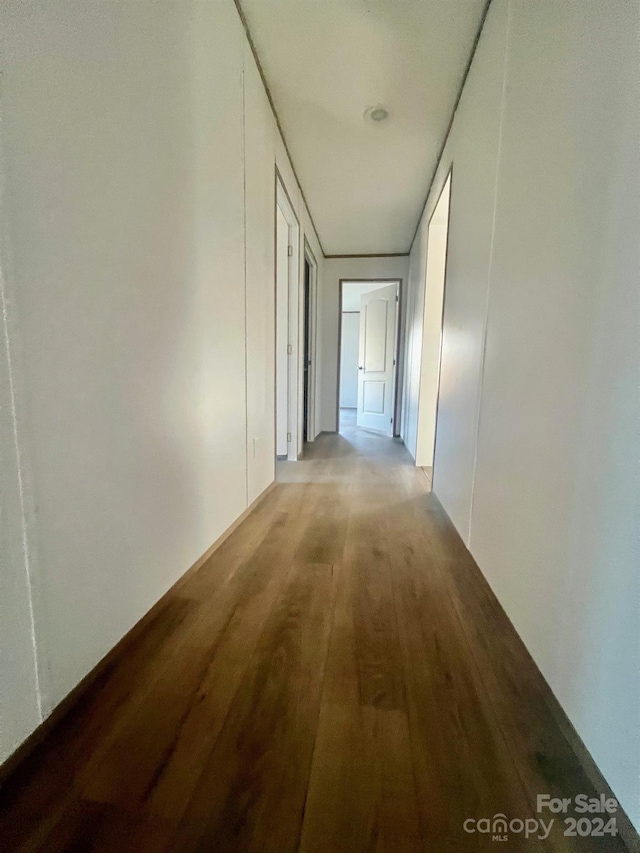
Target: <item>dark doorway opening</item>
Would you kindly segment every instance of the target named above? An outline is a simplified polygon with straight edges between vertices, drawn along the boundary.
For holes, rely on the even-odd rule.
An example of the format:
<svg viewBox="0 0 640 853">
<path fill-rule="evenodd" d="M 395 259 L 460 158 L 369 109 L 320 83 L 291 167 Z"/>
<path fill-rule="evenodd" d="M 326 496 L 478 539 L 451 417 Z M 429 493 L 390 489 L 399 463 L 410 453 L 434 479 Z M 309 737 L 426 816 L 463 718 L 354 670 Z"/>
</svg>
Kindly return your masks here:
<svg viewBox="0 0 640 853">
<path fill-rule="evenodd" d="M 303 437 L 304 441 L 310 441 L 309 431 L 310 427 L 309 418 L 310 379 L 311 369 L 311 352 L 310 348 L 311 334 L 310 326 L 311 310 L 311 265 L 305 256 L 304 263 L 304 327 L 303 360 L 304 371 L 303 380 Z"/>
</svg>

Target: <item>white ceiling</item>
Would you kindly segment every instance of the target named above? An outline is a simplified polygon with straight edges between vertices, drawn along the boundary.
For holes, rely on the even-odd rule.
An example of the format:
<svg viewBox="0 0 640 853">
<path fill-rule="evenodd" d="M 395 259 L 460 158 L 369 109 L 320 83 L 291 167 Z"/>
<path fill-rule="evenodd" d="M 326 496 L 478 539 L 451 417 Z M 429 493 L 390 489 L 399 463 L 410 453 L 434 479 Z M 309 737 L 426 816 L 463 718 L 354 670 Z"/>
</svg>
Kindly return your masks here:
<svg viewBox="0 0 640 853">
<path fill-rule="evenodd" d="M 484 8 L 485 0 L 240 0 L 302 187 L 326 254 L 404 253 L 408 250 Z M 387 108 L 390 118 L 379 125 L 362 119 L 366 108 L 380 104 Z"/>
</svg>

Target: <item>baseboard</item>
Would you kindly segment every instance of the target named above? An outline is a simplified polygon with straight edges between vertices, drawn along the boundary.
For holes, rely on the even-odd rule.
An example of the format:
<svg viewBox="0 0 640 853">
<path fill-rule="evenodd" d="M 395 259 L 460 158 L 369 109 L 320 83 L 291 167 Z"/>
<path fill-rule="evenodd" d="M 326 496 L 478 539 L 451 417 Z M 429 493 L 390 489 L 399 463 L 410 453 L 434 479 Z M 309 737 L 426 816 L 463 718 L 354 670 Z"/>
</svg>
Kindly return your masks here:
<svg viewBox="0 0 640 853">
<path fill-rule="evenodd" d="M 587 777 L 598 794 L 604 794 L 607 799 L 612 798 L 618 802 L 618 808 L 615 814 L 618 831 L 620 837 L 630 853 L 640 853 L 640 836 L 589 751 L 527 647 L 482 570 L 469 550 L 456 527 L 434 491 L 431 491 L 432 498 L 436 500 L 439 506 L 460 538 L 470 558 L 487 585 L 502 617 L 507 621 L 525 652 L 531 667 L 535 671 L 544 701 Z"/>
<path fill-rule="evenodd" d="M 57 726 L 102 674 L 133 642 L 144 630 L 165 605 L 167 599 L 175 594 L 191 576 L 201 568 L 213 554 L 276 486 L 275 480 L 268 486 L 186 571 L 95 666 L 52 711 L 47 717 L 17 748 L 0 766 L 0 788 L 6 785 L 12 775 L 34 750 Z"/>
<path fill-rule="evenodd" d="M 616 795 L 607 782 L 580 736 L 568 717 L 561 704 L 542 675 L 546 688 L 546 703 L 551 713 L 577 758 L 585 773 L 593 785 L 598 794 L 604 794 L 606 798 L 614 798 L 618 803 L 618 808 L 615 815 L 617 828 L 620 836 L 630 853 L 640 853 L 640 838 L 631 821 L 620 804 Z"/>
</svg>

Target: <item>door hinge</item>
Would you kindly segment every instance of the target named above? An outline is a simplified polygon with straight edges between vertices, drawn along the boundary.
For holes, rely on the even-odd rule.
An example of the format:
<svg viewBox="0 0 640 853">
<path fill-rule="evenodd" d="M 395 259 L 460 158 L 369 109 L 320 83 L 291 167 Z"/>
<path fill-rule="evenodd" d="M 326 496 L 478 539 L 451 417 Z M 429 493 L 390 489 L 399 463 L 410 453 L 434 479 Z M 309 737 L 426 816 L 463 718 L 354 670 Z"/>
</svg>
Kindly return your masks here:
<svg viewBox="0 0 640 853">
<path fill-rule="evenodd" d="M 400 296 L 396 295 L 396 299 L 395 300 L 397 304 L 399 301 L 399 297 Z"/>
<path fill-rule="evenodd" d="M 288 256 L 291 257 L 293 256 L 293 246 L 289 245 L 288 248 Z"/>
<path fill-rule="evenodd" d="M 287 434 L 287 442 L 291 442 L 292 439 L 291 434 L 289 431 Z"/>
<path fill-rule="evenodd" d="M 396 364 L 396 360 L 394 357 L 393 362 L 394 367 Z"/>
<path fill-rule="evenodd" d="M 289 344 L 287 346 L 287 354 L 290 355 L 292 354 L 292 346 L 293 345 Z"/>
</svg>

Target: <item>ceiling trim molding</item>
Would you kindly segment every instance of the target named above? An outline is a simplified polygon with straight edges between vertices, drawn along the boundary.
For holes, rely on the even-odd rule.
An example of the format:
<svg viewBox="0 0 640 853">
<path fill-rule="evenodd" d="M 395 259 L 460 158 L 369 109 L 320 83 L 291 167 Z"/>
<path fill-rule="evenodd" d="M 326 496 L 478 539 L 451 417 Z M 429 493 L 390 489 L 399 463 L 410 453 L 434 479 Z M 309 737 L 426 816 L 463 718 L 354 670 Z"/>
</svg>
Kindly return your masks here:
<svg viewBox="0 0 640 853">
<path fill-rule="evenodd" d="M 439 150 L 435 165 L 429 182 L 425 200 L 420 212 L 410 245 L 409 254 L 412 249 L 426 209 L 429 198 L 431 194 L 436 176 L 440 167 L 443 155 L 448 141 L 455 117 L 477 49 L 487 17 L 492 1 L 493 0 L 486 0 L 486 2 L 475 37 L 473 42 L 468 60 L 446 130 L 442 144 Z"/>
<path fill-rule="evenodd" d="M 334 254 L 324 255 L 325 259 L 346 259 L 369 258 L 385 258 L 408 257 L 410 252 L 400 252 L 398 253 L 375 253 L 353 254 Z"/>
<path fill-rule="evenodd" d="M 324 251 L 321 240 L 301 183 L 297 173 L 295 167 L 288 145 L 265 75 L 253 41 L 245 15 L 240 4 L 240 0 L 233 0 L 242 25 L 268 99 L 271 109 L 294 175 L 297 183 L 317 240 L 323 257 L 327 257 Z"/>
</svg>

